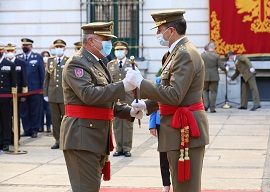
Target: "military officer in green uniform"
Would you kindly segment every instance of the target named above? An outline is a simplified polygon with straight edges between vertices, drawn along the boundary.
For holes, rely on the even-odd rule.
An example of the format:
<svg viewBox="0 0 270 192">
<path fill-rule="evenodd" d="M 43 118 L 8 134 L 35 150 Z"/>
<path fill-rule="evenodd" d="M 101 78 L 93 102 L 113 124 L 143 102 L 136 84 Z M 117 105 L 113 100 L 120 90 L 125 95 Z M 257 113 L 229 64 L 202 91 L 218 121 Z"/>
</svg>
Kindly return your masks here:
<svg viewBox="0 0 270 192">
<path fill-rule="evenodd" d="M 226 55 L 229 59 L 234 61 L 236 69 L 234 74 L 230 77 L 228 77 L 228 81 L 233 80 L 237 78 L 239 74 L 241 74 L 243 78 L 242 86 L 241 105 L 238 109 L 247 109 L 248 101 L 248 88 L 250 88 L 252 93 L 253 105 L 253 106 L 250 110 L 250 111 L 254 111 L 259 108 L 261 108 L 260 101 L 259 93 L 258 90 L 255 77 L 256 73 L 255 69 L 252 65 L 249 59 L 245 56 L 241 54 L 236 54 L 230 50 Z"/>
<path fill-rule="evenodd" d="M 114 134 L 116 145 L 116 150 L 113 156 L 117 156 L 124 155 L 128 157 L 132 156 L 130 152 L 132 147 L 133 127 L 133 122 L 115 117 L 113 122 L 113 126 Z M 126 56 L 128 53 L 128 45 L 126 42 L 122 41 L 116 41 L 113 46 L 115 51 L 114 52 L 116 59 L 110 61 L 107 65 L 107 67 L 112 77 L 114 83 L 115 82 L 122 81 L 125 77 L 128 69 L 132 68 L 132 65 L 130 59 L 127 59 Z M 132 91 L 126 93 L 126 97 L 125 100 L 121 100 L 118 102 L 125 103 L 126 103 L 130 105 L 134 99 L 134 95 Z"/>
<path fill-rule="evenodd" d="M 205 52 L 201 54 L 201 56 L 204 62 L 205 66 L 205 76 L 204 81 L 203 98 L 205 110 L 206 112 L 210 106 L 210 110 L 211 114 L 216 112 L 215 108 L 216 104 L 216 100 L 218 88 L 219 81 L 220 79 L 218 69 L 219 68 L 225 72 L 226 74 L 226 69 L 223 63 L 221 62 L 220 57 L 215 51 L 215 46 L 214 42 L 210 42 L 208 45 L 208 51 Z"/>
<path fill-rule="evenodd" d="M 140 100 L 138 103 L 133 102 L 132 106 L 138 109 L 147 109 L 148 115 L 157 109 L 157 104 L 159 104 L 160 114 L 160 133 L 158 147 L 159 152 L 167 152 L 167 157 L 169 162 L 172 179 L 173 191 L 178 192 L 201 192 L 201 177 L 205 147 L 209 142 L 209 132 L 207 116 L 203 106 L 202 97 L 203 85 L 205 69 L 204 63 L 200 55 L 195 47 L 191 43 L 185 35 L 186 29 L 186 22 L 183 15 L 186 10 L 167 10 L 151 14 L 156 24 L 153 28 L 157 28 L 157 38 L 160 44 L 168 47 L 170 53 L 162 67 L 161 81 L 160 85 L 153 82 L 142 77 L 138 69 L 134 70 L 129 70 L 124 80 L 140 88 L 140 94 L 141 98 L 147 98 L 151 100 L 145 102 Z"/>
<path fill-rule="evenodd" d="M 65 115 L 64 100 L 62 84 L 62 72 L 67 60 L 68 60 L 68 57 L 64 55 L 64 51 L 66 50 L 66 42 L 61 39 L 58 39 L 53 42 L 56 52 L 56 56 L 48 58 L 46 65 L 46 70 L 44 84 L 44 100 L 49 103 L 50 110 L 52 119 L 53 131 L 53 135 L 55 139 L 55 144 L 50 148 L 53 149 L 58 149 L 59 147 L 60 127 L 63 116 Z"/>
<path fill-rule="evenodd" d="M 113 26 L 113 21 L 110 22 L 97 22 L 91 23 L 81 26 L 83 34 L 82 48 L 71 57 L 70 57 L 65 66 L 63 72 L 63 87 L 65 110 L 65 115 L 62 121 L 60 132 L 60 148 L 63 150 L 67 168 L 73 192 L 98 192 L 100 188 L 102 169 L 107 163 L 107 158 L 112 147 L 110 145 L 111 141 L 110 137 L 113 117 L 121 117 L 132 121 L 135 119 L 130 116 L 142 118 L 142 113 L 135 110 L 125 104 L 113 103 L 119 99 L 125 101 L 125 91 L 131 91 L 136 87 L 125 81 L 121 81 L 113 83 L 109 72 L 100 59 L 105 57 L 110 54 L 112 47 L 111 38 L 117 37 L 112 34 Z"/>
</svg>

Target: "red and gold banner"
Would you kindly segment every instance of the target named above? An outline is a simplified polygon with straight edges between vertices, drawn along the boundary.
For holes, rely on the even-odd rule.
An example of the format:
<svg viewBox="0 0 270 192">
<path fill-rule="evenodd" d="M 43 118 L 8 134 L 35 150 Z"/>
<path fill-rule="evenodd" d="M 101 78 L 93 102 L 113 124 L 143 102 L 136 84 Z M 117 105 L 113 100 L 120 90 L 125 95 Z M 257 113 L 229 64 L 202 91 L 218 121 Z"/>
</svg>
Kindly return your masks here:
<svg viewBox="0 0 270 192">
<path fill-rule="evenodd" d="M 217 53 L 223 55 L 231 50 L 237 53 L 247 54 L 249 56 L 270 56 L 270 0 L 209 0 L 210 34 L 210 40 L 216 43 L 216 49 Z"/>
</svg>

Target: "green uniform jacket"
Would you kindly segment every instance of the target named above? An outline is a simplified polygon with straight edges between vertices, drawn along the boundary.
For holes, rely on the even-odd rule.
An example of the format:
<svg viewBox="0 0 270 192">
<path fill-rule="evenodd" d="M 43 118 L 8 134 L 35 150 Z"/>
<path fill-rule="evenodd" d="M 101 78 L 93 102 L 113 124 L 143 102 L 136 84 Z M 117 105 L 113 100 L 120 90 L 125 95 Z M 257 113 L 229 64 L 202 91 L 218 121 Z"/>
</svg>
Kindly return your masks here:
<svg viewBox="0 0 270 192">
<path fill-rule="evenodd" d="M 65 55 L 60 64 L 57 64 L 57 58 L 55 57 L 49 57 L 46 65 L 46 69 L 44 83 L 44 96 L 48 96 L 49 100 L 49 102 L 58 103 L 64 103 L 63 89 L 62 86 L 62 72 L 65 64 L 69 57 L 66 56 Z"/>
<path fill-rule="evenodd" d="M 188 106 L 200 102 L 202 99 L 202 95 L 205 69 L 204 68 L 204 63 L 196 49 L 189 41 L 186 37 L 180 40 L 166 60 L 162 68 L 161 80 L 162 80 L 160 85 L 148 80 L 143 80 L 140 87 L 141 98 L 147 98 L 153 101 L 157 101 L 162 104 L 178 106 Z M 169 126 L 173 115 L 161 115 L 161 122 L 158 149 L 160 152 L 164 152 L 172 150 L 180 150 L 180 129 L 176 129 Z M 205 112 L 205 110 L 192 112 L 197 122 L 200 132 L 200 137 L 196 138 L 190 138 L 189 147 L 191 148 L 205 145 L 209 143 L 209 130 L 207 117 Z M 147 104 L 148 113 L 150 114 L 156 109 L 154 103 L 149 103 L 153 105 L 151 106 Z"/>
<path fill-rule="evenodd" d="M 251 73 L 249 69 L 253 67 L 250 61 L 246 56 L 239 54 L 237 55 L 236 56 L 235 65 L 236 69 L 234 75 L 231 76 L 232 81 L 233 80 L 241 73 L 245 82 L 247 82 L 253 75 L 254 77 L 256 73 Z"/>
<path fill-rule="evenodd" d="M 130 117 L 130 110 L 131 108 L 126 105 L 118 105 L 113 102 L 115 101 L 125 99 L 125 94 L 123 82 L 112 83 L 110 75 L 104 64 L 104 69 L 89 51 L 82 47 L 78 52 L 67 61 L 63 71 L 63 78 L 64 104 L 88 106 L 103 108 L 114 109 L 114 116 L 128 119 L 131 121 L 135 119 Z M 70 149 L 79 150 L 84 150 L 89 151 L 103 155 L 109 155 L 109 138 L 112 121 L 106 120 L 85 119 L 66 116 L 63 117 L 60 132 L 60 148 L 64 150 Z"/>
<path fill-rule="evenodd" d="M 204 62 L 205 66 L 205 76 L 204 81 L 219 81 L 220 79 L 219 75 L 218 68 L 220 68 L 224 71 L 226 71 L 226 70 L 223 63 L 222 63 L 220 59 L 220 55 L 219 55 L 212 51 L 208 51 L 206 52 L 201 54 L 201 56 Z"/>
</svg>

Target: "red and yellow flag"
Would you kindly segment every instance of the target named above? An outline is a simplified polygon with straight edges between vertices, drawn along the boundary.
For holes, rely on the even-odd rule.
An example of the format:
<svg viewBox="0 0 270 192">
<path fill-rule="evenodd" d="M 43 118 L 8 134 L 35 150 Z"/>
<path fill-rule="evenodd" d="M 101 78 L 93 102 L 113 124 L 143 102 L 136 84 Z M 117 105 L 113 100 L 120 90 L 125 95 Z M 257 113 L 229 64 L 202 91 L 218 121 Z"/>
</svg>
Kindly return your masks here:
<svg viewBox="0 0 270 192">
<path fill-rule="evenodd" d="M 226 53 L 231 50 L 237 53 L 247 54 L 249 56 L 270 56 L 270 0 L 209 0 L 210 32 L 210 40 L 216 43 L 216 52 L 222 55 Z"/>
</svg>

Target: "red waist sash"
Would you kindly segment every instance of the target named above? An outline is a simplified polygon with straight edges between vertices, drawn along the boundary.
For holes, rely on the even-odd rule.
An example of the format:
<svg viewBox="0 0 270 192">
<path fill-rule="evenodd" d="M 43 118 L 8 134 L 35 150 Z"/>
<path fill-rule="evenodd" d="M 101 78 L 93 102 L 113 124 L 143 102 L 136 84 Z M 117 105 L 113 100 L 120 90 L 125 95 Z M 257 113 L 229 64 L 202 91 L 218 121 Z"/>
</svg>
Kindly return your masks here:
<svg viewBox="0 0 270 192">
<path fill-rule="evenodd" d="M 66 116 L 68 116 L 78 118 L 94 119 L 101 120 L 113 120 L 114 116 L 114 112 L 112 109 L 104 108 L 100 108 L 89 106 L 70 105 L 65 105 L 65 110 Z"/>
<path fill-rule="evenodd" d="M 173 116 L 170 124 L 173 128 L 182 129 L 187 126 L 189 126 L 190 130 L 190 133 L 192 137 L 199 137 L 200 135 L 200 133 L 196 120 L 191 112 L 191 111 L 195 111 L 204 110 L 204 106 L 202 101 L 201 101 L 197 103 L 189 106 L 184 106 L 184 107 L 168 105 L 163 104 L 159 104 L 160 114 L 163 115 L 167 115 L 174 114 Z"/>
</svg>

